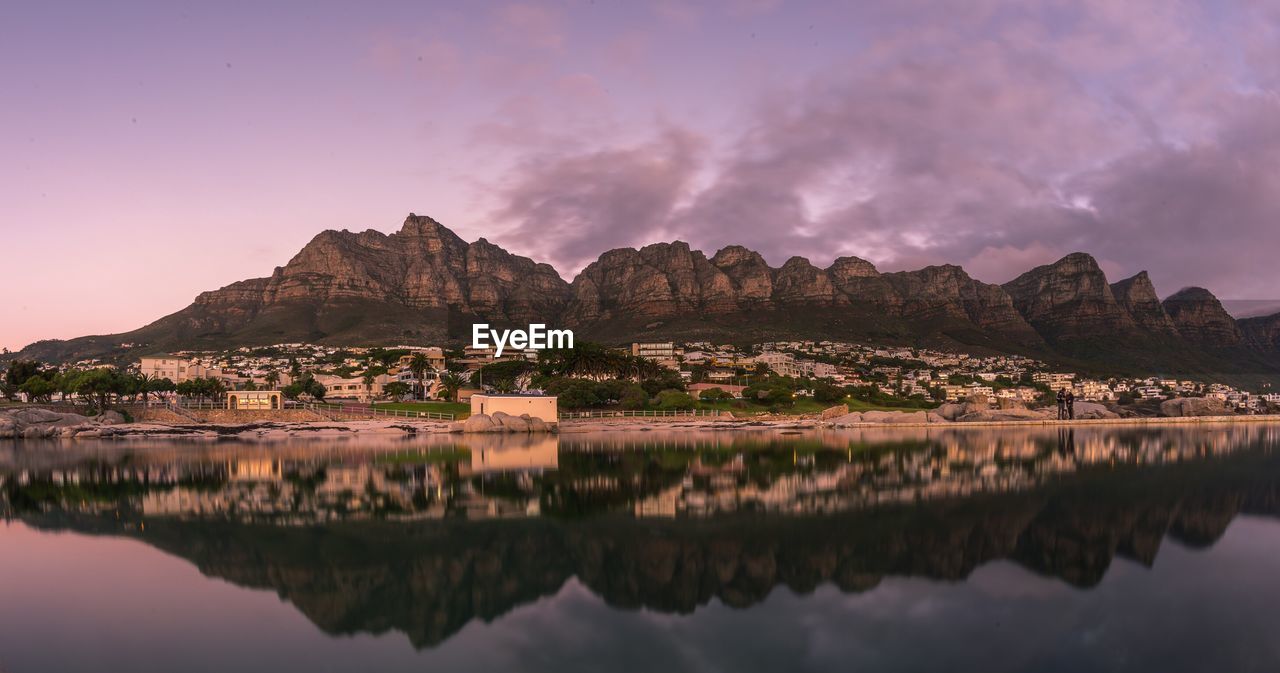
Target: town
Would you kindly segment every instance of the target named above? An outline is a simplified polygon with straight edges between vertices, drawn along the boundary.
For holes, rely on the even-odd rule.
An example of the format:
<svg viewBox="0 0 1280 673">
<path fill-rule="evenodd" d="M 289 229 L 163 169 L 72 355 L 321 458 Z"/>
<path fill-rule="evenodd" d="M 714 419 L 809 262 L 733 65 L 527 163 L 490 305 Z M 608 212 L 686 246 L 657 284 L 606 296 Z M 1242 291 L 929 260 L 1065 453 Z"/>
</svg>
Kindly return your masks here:
<svg viewBox="0 0 1280 673">
<path fill-rule="evenodd" d="M 388 410 L 435 410 L 464 415 L 473 395 L 489 393 L 557 395 L 560 410 L 718 410 L 737 415 L 815 413 L 840 402 L 854 409 L 920 410 L 981 397 L 1001 406 L 1050 406 L 1057 391 L 1070 391 L 1077 400 L 1153 415 L 1161 402 L 1188 396 L 1211 400 L 1233 413 L 1258 414 L 1280 410 L 1280 394 L 1263 387 L 1252 391 L 1228 384 L 1159 376 L 1103 378 L 1066 371 L 1026 357 L 1011 355 L 978 355 L 913 348 L 826 341 L 776 341 L 746 347 L 706 342 L 639 342 L 620 348 L 580 342 L 577 348 L 530 349 L 338 346 L 294 343 L 216 351 L 151 352 L 120 368 L 94 359 L 55 366 L 29 361 L 10 361 L 0 384 L 0 392 L 9 401 L 82 404 L 100 407 L 122 400 L 268 409 L 317 402 L 366 405 Z"/>
</svg>

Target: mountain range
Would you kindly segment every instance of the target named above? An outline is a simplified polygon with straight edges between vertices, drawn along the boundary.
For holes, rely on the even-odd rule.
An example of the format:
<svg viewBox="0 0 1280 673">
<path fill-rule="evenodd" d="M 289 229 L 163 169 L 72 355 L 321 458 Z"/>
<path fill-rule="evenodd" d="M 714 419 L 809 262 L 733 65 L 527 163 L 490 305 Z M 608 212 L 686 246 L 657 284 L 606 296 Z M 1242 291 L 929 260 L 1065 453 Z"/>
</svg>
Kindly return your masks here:
<svg viewBox="0 0 1280 673">
<path fill-rule="evenodd" d="M 245 280 L 199 295 L 190 306 L 129 333 L 35 342 L 18 355 L 53 361 L 87 357 L 126 358 L 150 351 L 303 342 L 351 345 L 463 343 L 474 321 L 512 327 L 537 322 L 574 329 L 579 338 L 617 344 L 646 339 L 714 340 L 744 343 L 788 339 L 839 339 L 1022 354 L 1067 364 L 1153 373 L 1274 377 L 1280 375 L 1280 314 L 1236 320 L 1206 288 L 1185 288 L 1161 300 L 1145 271 L 1111 284 L 1092 256 L 1079 252 L 1030 270 L 1002 286 L 980 282 L 955 265 L 930 266 L 916 271 L 880 272 L 869 261 L 843 256 L 824 269 L 796 256 L 774 269 L 756 252 L 740 246 L 726 246 L 710 257 L 681 241 L 607 251 L 567 283 L 550 265 L 510 253 L 483 238 L 469 244 L 432 218 L 410 214 L 398 233 L 324 231 L 268 277 Z"/>
</svg>

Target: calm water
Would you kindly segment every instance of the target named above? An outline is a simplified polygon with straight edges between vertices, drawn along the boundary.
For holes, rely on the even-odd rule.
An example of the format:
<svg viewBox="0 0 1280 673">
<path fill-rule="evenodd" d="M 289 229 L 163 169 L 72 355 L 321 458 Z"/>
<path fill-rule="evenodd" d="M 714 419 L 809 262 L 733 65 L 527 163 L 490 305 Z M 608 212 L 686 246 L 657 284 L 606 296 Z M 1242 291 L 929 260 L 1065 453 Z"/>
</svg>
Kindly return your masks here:
<svg viewBox="0 0 1280 673">
<path fill-rule="evenodd" d="M 1280 426 L 1240 426 L 1153 430 L 925 430 L 676 435 L 643 433 L 468 440 L 444 437 L 367 443 L 325 441 L 264 447 L 239 444 L 0 444 L 0 671 L 109 671 L 690 670 L 1275 671 L 1280 659 Z"/>
</svg>

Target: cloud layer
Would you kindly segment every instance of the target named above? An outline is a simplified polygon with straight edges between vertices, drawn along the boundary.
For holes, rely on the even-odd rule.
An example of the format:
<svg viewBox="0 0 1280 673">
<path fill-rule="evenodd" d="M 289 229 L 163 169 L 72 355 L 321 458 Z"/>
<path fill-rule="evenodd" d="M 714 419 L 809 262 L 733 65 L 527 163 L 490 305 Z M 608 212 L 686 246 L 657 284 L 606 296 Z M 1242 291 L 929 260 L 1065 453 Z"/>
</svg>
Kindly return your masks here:
<svg viewBox="0 0 1280 673">
<path fill-rule="evenodd" d="M 1261 0 L 1232 7 L 1159 0 L 1024 3 L 987 0 L 972 3 L 886 2 L 864 3 L 840 19 L 857 27 L 853 52 L 792 84 L 767 87 L 729 133 L 712 133 L 665 118 L 653 138 L 586 150 L 560 143 L 531 153 L 504 176 L 494 217 L 512 227 L 513 241 L 540 236 L 528 250 L 551 260 L 563 271 L 575 271 L 607 248 L 680 238 L 708 251 L 735 242 L 760 250 L 775 265 L 796 253 L 823 264 L 840 254 L 859 254 L 888 269 L 944 262 L 962 263 L 983 279 L 998 282 L 1073 250 L 1092 251 L 1115 276 L 1148 268 L 1163 294 L 1194 283 L 1234 298 L 1266 298 L 1280 291 L 1280 271 L 1270 261 L 1280 246 L 1280 63 L 1277 8 Z"/>
</svg>

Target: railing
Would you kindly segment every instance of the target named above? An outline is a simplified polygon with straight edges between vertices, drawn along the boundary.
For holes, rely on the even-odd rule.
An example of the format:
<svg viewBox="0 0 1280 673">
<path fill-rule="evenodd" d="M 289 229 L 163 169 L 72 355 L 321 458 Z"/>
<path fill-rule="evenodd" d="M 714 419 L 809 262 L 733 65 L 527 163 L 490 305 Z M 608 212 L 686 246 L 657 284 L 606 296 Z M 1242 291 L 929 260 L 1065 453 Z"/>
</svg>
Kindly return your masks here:
<svg viewBox="0 0 1280 673">
<path fill-rule="evenodd" d="M 561 412 L 558 417 L 562 420 L 588 418 L 653 417 L 715 417 L 720 415 L 722 411 L 715 409 L 696 409 L 694 410 L 604 410 Z"/>
<path fill-rule="evenodd" d="M 370 405 L 348 405 L 328 403 L 313 403 L 306 403 L 305 407 L 323 415 L 341 416 L 367 418 L 372 417 L 441 420 L 453 421 L 456 415 L 449 413 L 409 410 L 379 409 Z"/>
</svg>

